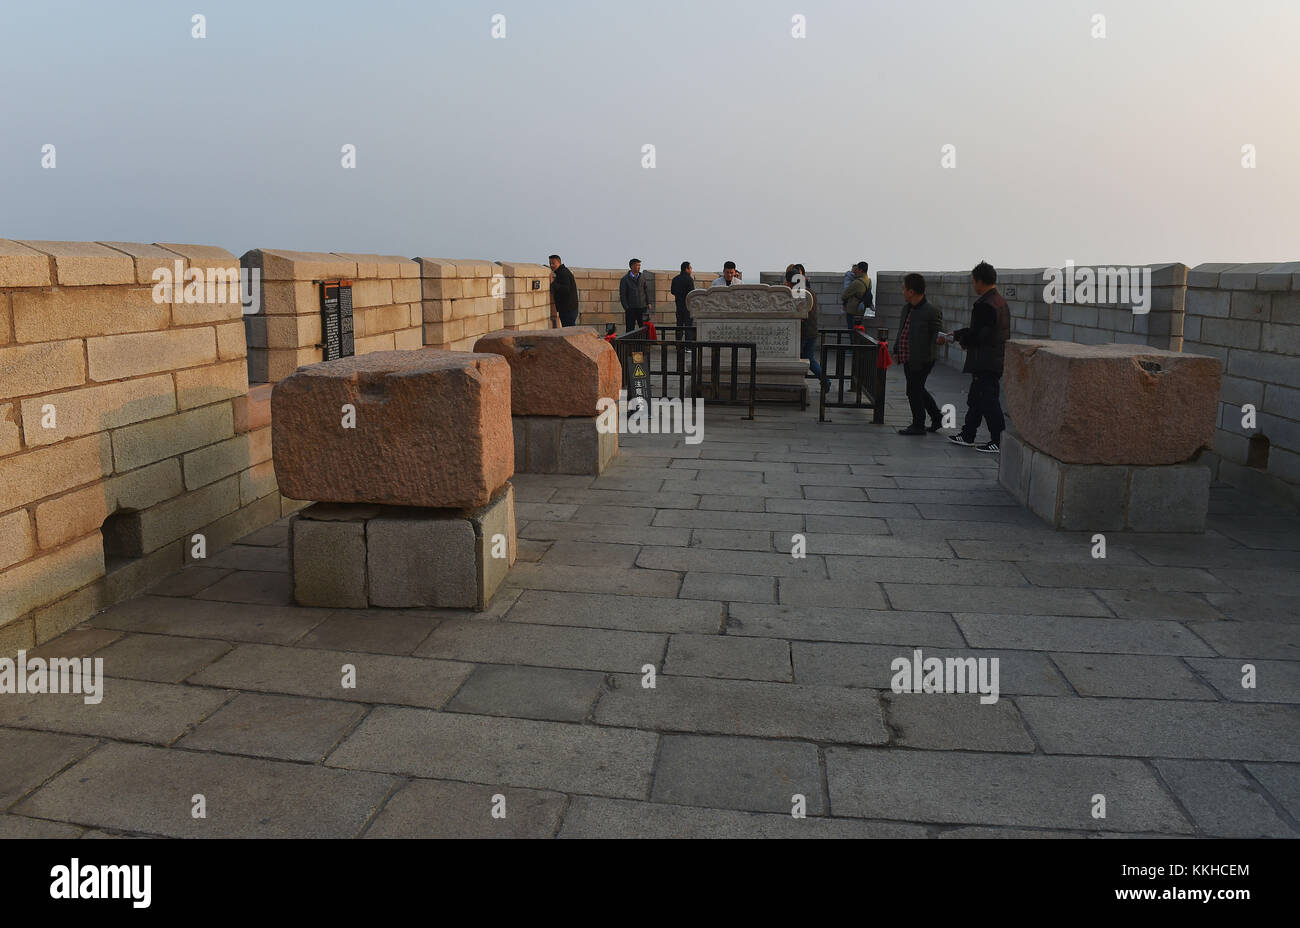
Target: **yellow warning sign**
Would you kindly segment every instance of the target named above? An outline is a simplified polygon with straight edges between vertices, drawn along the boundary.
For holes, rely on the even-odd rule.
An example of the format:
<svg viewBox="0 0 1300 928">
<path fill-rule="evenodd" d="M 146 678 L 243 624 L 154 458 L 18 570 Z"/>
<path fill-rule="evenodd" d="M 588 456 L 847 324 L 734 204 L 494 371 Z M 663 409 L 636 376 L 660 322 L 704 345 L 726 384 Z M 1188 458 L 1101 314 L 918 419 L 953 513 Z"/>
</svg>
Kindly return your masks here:
<svg viewBox="0 0 1300 928">
<path fill-rule="evenodd" d="M 636 367 L 634 371 L 634 377 L 641 377 L 646 376 L 644 369 L 640 367 Z"/>
</svg>

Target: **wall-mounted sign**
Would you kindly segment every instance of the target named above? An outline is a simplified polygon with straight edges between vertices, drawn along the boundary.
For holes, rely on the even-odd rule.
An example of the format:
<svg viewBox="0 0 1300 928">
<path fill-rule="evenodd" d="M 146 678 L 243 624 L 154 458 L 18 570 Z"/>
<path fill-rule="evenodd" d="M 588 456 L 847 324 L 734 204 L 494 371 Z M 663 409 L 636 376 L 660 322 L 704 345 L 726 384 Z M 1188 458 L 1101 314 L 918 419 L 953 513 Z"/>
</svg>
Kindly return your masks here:
<svg viewBox="0 0 1300 928">
<path fill-rule="evenodd" d="M 638 351 L 629 352 L 629 378 L 628 407 L 630 411 L 636 405 L 642 405 L 650 396 L 649 366 L 646 353 Z"/>
<path fill-rule="evenodd" d="M 327 280 L 321 282 L 322 344 L 323 360 L 328 361 L 355 355 L 352 282 L 347 280 Z"/>
</svg>

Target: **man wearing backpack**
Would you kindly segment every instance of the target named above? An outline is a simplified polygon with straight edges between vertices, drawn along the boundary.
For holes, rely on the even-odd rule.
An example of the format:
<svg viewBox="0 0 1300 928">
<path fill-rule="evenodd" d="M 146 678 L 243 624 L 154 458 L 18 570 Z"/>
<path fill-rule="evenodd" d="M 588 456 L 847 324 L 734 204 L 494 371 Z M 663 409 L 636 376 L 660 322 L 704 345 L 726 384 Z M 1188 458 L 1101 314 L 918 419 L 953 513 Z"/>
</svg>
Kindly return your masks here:
<svg viewBox="0 0 1300 928">
<path fill-rule="evenodd" d="M 856 325 L 855 317 L 859 309 L 864 309 L 864 313 L 869 312 L 873 301 L 867 261 L 856 263 L 851 270 L 853 278 L 846 286 L 841 295 L 841 301 L 846 320 L 847 328 L 851 331 Z"/>
</svg>

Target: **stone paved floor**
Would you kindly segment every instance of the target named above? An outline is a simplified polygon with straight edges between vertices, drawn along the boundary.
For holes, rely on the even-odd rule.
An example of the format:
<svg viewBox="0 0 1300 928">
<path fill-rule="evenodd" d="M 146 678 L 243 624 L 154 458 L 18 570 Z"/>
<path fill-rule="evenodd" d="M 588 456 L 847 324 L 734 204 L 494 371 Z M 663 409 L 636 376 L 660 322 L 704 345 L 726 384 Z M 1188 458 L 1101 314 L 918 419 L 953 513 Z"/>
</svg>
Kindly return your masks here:
<svg viewBox="0 0 1300 928">
<path fill-rule="evenodd" d="M 936 438 L 901 438 L 902 395 L 892 398 L 888 427 L 872 427 L 865 412 L 835 411 L 833 424 L 817 424 L 815 411 L 763 409 L 755 423 L 710 408 L 702 445 L 663 435 L 626 438 L 622 457 L 602 478 L 518 476 L 520 559 L 488 613 L 336 611 L 290 606 L 284 523 L 270 527 L 48 644 L 40 653 L 104 657 L 107 695 L 98 707 L 72 697 L 6 697 L 0 704 L 0 836 L 143 834 L 177 836 L 849 836 L 1120 835 L 1297 836 L 1300 816 L 1300 524 L 1228 489 L 1214 491 L 1210 531 L 1202 537 L 1110 535 L 1107 559 L 1093 560 L 1089 537 L 1051 532 L 997 487 L 995 460 Z M 1000 701 L 985 706 L 974 696 L 892 694 L 890 662 L 916 648 L 931 656 L 1000 657 Z M 963 379 L 945 370 L 934 377 L 940 402 L 963 403 Z M 790 557 L 792 535 L 807 536 L 807 558 Z M 356 666 L 356 689 L 341 687 L 342 665 Z M 793 795 L 806 796 L 807 819 L 791 817 Z M 1244 663 L 1256 666 L 1257 688 L 1241 687 Z M 190 816 L 194 794 L 206 797 L 207 819 Z M 657 670 L 656 688 L 642 687 L 643 665 Z M 495 795 L 506 797 L 506 818 L 491 817 Z M 1094 796 L 1105 796 L 1105 818 L 1093 818 Z"/>
</svg>

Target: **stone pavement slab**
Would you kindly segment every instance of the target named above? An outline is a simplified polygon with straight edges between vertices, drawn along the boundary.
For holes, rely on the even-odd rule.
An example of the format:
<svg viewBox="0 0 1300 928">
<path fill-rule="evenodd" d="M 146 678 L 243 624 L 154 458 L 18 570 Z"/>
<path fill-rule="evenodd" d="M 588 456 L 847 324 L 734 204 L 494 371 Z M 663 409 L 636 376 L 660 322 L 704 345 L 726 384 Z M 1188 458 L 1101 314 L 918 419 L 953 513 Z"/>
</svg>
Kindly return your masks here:
<svg viewBox="0 0 1300 928">
<path fill-rule="evenodd" d="M 646 799 L 659 736 L 650 732 L 539 721 L 444 713 L 413 709 L 380 707 L 374 710 L 327 760 L 328 766 L 359 770 L 375 770 L 433 779 L 457 779 L 489 785 L 512 786 L 624 798 Z"/>
<path fill-rule="evenodd" d="M 1186 662 L 1176 657 L 1150 655 L 1052 653 L 1051 658 L 1080 696 L 1190 700 L 1216 699 L 1215 692 L 1199 681 Z"/>
<path fill-rule="evenodd" d="M 20 728 L 94 736 L 126 741 L 170 744 L 215 711 L 232 697 L 231 693 L 218 689 L 109 678 L 103 681 L 102 702 L 87 705 L 82 694 L 10 694 L 0 699 L 0 727 Z"/>
<path fill-rule="evenodd" d="M 893 645 L 871 645 L 835 642 L 796 642 L 791 644 L 795 678 L 799 684 L 859 687 L 888 690 L 895 675 L 890 665 L 897 659 L 913 660 L 912 648 Z M 1006 651 L 971 649 L 950 649 L 926 647 L 922 650 L 924 658 L 995 659 L 999 660 L 999 687 L 1002 694 L 1069 695 L 1071 689 L 1047 655 L 1030 651 Z"/>
<path fill-rule="evenodd" d="M 792 812 L 800 795 L 808 815 L 820 815 L 826 809 L 817 749 L 812 744 L 727 737 L 707 737 L 691 735 L 665 735 L 660 753 L 651 797 L 653 801 L 677 805 L 735 809 L 758 812 Z"/>
<path fill-rule="evenodd" d="M 528 624 L 482 622 L 473 620 L 454 620 L 443 624 L 414 652 L 416 657 L 487 664 L 523 665 L 609 672 L 637 672 L 644 664 L 661 665 L 669 639 L 663 634 Z"/>
<path fill-rule="evenodd" d="M 672 675 L 730 679 L 793 682 L 789 643 L 775 639 L 729 636 L 676 634 L 670 638 L 664 673 Z"/>
<path fill-rule="evenodd" d="M 815 741 L 854 744 L 882 744 L 888 737 L 876 692 L 870 691 L 757 682 L 659 676 L 653 689 L 643 686 L 641 677 L 622 675 L 615 677 L 597 705 L 594 717 L 599 724 L 634 728 L 774 738 L 802 738 Z"/>
<path fill-rule="evenodd" d="M 104 659 L 104 674 L 114 678 L 146 680 L 162 683 L 180 683 L 188 677 L 230 651 L 235 646 L 227 642 L 208 639 L 139 634 L 130 634 L 95 652 L 95 657 Z"/>
<path fill-rule="evenodd" d="M 355 704 L 326 700 L 253 693 L 243 693 L 215 713 L 177 743 L 180 748 L 312 763 L 318 763 L 363 716 L 366 710 Z"/>
<path fill-rule="evenodd" d="M 895 694 L 891 692 L 883 696 L 886 716 L 892 735 L 891 743 L 901 746 L 942 750 L 980 750 L 1013 753 L 1031 753 L 1036 748 L 1011 699 L 1001 699 L 994 703 L 982 703 L 979 696 L 917 693 Z"/>
<path fill-rule="evenodd" d="M 969 642 L 975 647 L 1091 653 L 1211 656 L 1209 646 L 1179 623 L 1168 621 L 1146 621 L 1047 615 L 1009 615 L 956 613 L 954 618 Z"/>
<path fill-rule="evenodd" d="M 601 690 L 605 677 L 600 673 L 550 668 L 479 665 L 446 706 L 451 712 L 581 723 L 589 714 Z"/>
<path fill-rule="evenodd" d="M 881 609 L 820 608 L 812 609 L 789 605 L 746 604 L 732 602 L 729 608 L 728 634 L 810 641 L 852 642 L 911 646 L 960 647 L 967 643 L 950 615 L 934 612 L 897 612 Z"/>
<path fill-rule="evenodd" d="M 60 771 L 92 750 L 98 744 L 94 739 L 47 732 L 0 729 L 0 810 L 6 809 Z"/>
<path fill-rule="evenodd" d="M 428 839 L 549 838 L 555 835 L 566 804 L 566 797 L 560 793 L 512 788 L 502 788 L 439 780 L 411 780 L 392 796 L 365 833 L 365 838 Z"/>
<path fill-rule="evenodd" d="M 1284 838 L 1293 836 L 1292 829 L 1277 813 L 1264 795 L 1243 775 L 1225 761 L 1156 760 L 1153 765 L 1191 816 L 1200 834 L 1217 837 L 1246 838 Z"/>
<path fill-rule="evenodd" d="M 246 838 L 337 838 L 357 836 L 399 781 L 380 774 L 329 769 L 316 766 L 127 744 L 106 744 L 18 805 L 16 813 L 83 825 L 173 837 Z M 206 818 L 192 818 L 195 794 L 205 797 Z"/>
<path fill-rule="evenodd" d="M 775 578 L 743 574 L 715 573 L 700 571 L 690 571 L 685 574 L 677 603 L 687 600 L 709 600 L 748 603 L 775 603 L 777 599 L 777 582 Z"/>
<path fill-rule="evenodd" d="M 817 838 L 857 839 L 868 838 L 925 838 L 925 829 L 912 825 L 819 817 L 795 818 L 789 814 L 768 814 L 672 805 L 656 802 L 635 802 L 576 796 L 565 815 L 558 837 L 618 839 L 639 838 L 659 839 L 682 838 L 696 839 Z"/>
<path fill-rule="evenodd" d="M 721 603 L 672 600 L 664 598 L 526 590 L 505 615 L 511 623 L 528 623 L 614 629 L 628 631 L 718 633 L 721 629 L 724 615 Z"/>
<path fill-rule="evenodd" d="M 1186 663 L 1224 698 L 1236 702 L 1254 702 L 1300 704 L 1300 662 L 1283 661 L 1228 659 L 1191 659 Z M 1253 686 L 1247 687 L 1246 665 L 1253 668 Z"/>
</svg>

